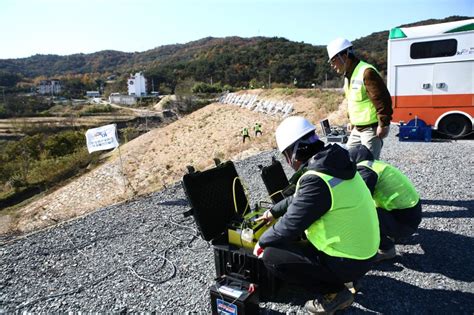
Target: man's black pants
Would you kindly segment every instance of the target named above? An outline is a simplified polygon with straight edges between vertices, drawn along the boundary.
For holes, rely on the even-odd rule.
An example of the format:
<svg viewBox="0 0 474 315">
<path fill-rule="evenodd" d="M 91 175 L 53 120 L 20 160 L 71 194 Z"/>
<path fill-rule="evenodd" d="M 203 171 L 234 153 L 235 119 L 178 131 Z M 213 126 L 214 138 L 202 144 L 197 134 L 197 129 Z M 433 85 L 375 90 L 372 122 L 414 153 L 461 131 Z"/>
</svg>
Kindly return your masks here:
<svg viewBox="0 0 474 315">
<path fill-rule="evenodd" d="M 362 277 L 370 268 L 373 261 L 373 257 L 366 260 L 358 260 L 334 257 L 329 256 L 324 253 L 319 251 L 308 241 L 302 241 L 274 246 L 269 246 L 264 249 L 263 260 L 267 269 L 277 277 L 287 282 L 303 286 L 309 289 L 314 289 L 323 294 L 339 292 L 344 288 L 344 283 L 356 281 Z"/>
<path fill-rule="evenodd" d="M 381 237 L 380 249 L 387 250 L 394 246 L 394 240 L 410 236 L 416 231 L 421 221 L 422 214 L 421 201 L 419 201 L 414 207 L 406 209 L 388 211 L 381 208 L 377 208 L 377 212 L 380 226 L 380 239 Z"/>
</svg>

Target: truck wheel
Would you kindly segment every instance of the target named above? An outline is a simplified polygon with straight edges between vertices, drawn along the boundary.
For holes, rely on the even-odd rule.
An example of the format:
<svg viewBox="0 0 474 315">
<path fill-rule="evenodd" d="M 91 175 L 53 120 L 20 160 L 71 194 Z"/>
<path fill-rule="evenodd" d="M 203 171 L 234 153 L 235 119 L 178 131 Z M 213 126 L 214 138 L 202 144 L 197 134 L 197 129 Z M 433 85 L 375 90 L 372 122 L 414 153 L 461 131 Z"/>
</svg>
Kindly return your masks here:
<svg viewBox="0 0 474 315">
<path fill-rule="evenodd" d="M 453 137 L 460 137 L 469 133 L 472 127 L 472 123 L 465 117 L 461 115 L 449 115 L 441 120 L 438 128 L 440 132 Z"/>
</svg>

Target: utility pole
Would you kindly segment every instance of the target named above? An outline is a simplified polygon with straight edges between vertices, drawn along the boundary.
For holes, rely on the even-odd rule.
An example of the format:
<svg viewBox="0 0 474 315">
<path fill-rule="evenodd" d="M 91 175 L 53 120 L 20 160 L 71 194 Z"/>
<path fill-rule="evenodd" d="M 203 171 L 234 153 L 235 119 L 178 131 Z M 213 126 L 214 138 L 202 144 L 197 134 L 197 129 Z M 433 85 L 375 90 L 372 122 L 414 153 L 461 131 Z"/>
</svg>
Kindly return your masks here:
<svg viewBox="0 0 474 315">
<path fill-rule="evenodd" d="M 268 87 L 270 90 L 271 86 L 271 73 L 269 73 L 268 80 Z"/>
<path fill-rule="evenodd" d="M 328 88 L 327 83 L 327 73 L 325 73 L 325 88 Z"/>
</svg>

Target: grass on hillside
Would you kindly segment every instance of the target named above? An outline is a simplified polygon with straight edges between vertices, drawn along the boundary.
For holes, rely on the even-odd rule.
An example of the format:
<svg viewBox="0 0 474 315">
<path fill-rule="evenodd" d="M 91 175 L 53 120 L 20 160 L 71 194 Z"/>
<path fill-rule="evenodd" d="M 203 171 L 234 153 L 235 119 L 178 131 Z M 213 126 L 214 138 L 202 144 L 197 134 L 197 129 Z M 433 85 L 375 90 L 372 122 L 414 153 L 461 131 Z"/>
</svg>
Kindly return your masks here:
<svg viewBox="0 0 474 315">
<path fill-rule="evenodd" d="M 199 110 L 183 116 L 178 120 L 160 128 L 153 130 L 121 146 L 124 180 L 134 190 L 132 195 L 129 190 L 121 196 L 111 192 L 118 188 L 120 194 L 125 187 L 109 187 L 111 195 L 105 194 L 98 200 L 88 200 L 83 203 L 71 200 L 71 205 L 61 205 L 61 213 L 56 213 L 55 218 L 71 218 L 80 213 L 121 201 L 134 196 L 151 193 L 162 189 L 179 181 L 186 172 L 186 165 L 192 165 L 198 170 L 204 170 L 214 166 L 213 157 L 222 160 L 240 160 L 267 150 L 276 148 L 274 133 L 276 128 L 283 118 L 279 115 L 270 115 L 238 107 L 234 105 L 211 104 Z M 259 93 L 259 99 L 267 98 L 276 101 L 290 102 L 295 105 L 293 115 L 307 116 L 318 128 L 320 120 L 330 115 L 332 109 L 338 108 L 344 96 L 336 91 L 314 90 L 295 90 L 290 97 L 284 89 L 276 90 L 242 91 L 237 93 Z M 10 226 L 22 230 L 20 225 L 37 228 L 49 223 L 40 219 L 42 212 L 48 213 L 48 206 L 42 205 L 25 205 L 17 210 L 29 209 L 33 214 L 20 220 L 10 215 L 12 222 Z M 90 171 L 92 178 L 87 176 L 83 180 L 93 180 L 106 188 L 111 178 L 121 178 L 122 174 L 111 172 L 106 179 Z M 252 128 L 256 122 L 262 123 L 264 134 L 260 137 L 255 137 Z M 241 129 L 247 126 L 251 132 L 251 140 L 242 143 Z M 50 199 L 51 207 L 55 207 L 56 197 L 54 193 L 43 198 Z M 118 151 L 110 152 L 110 162 L 114 163 L 114 159 L 118 157 Z M 88 194 L 86 187 L 80 191 L 75 192 L 78 196 Z M 115 168 L 107 168 L 108 172 Z"/>
</svg>

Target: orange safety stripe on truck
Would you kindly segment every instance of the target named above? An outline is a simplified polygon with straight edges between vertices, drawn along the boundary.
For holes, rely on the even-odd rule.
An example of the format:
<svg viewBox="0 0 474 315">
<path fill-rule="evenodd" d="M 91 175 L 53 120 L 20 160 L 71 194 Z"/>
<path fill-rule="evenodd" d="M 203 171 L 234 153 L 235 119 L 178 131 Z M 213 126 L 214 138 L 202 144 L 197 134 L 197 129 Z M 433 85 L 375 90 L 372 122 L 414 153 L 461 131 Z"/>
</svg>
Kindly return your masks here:
<svg viewBox="0 0 474 315">
<path fill-rule="evenodd" d="M 450 94 L 448 95 L 420 95 L 398 96 L 392 96 L 392 101 L 394 109 L 399 108 L 424 107 L 422 108 L 441 107 L 465 107 L 474 106 L 474 94 Z"/>
<path fill-rule="evenodd" d="M 392 123 L 398 123 L 401 121 L 408 123 L 410 120 L 415 119 L 415 116 L 423 120 L 427 124 L 437 128 L 436 123 L 440 117 L 444 116 L 447 113 L 458 112 L 458 113 L 462 112 L 474 118 L 474 106 L 466 107 L 404 107 L 394 108 L 392 119 Z"/>
<path fill-rule="evenodd" d="M 394 110 L 392 118 L 392 122 L 397 124 L 401 121 L 407 123 L 411 120 L 415 119 L 415 116 L 423 120 L 426 124 L 437 128 L 436 123 L 439 118 L 448 112 L 462 112 L 474 117 L 474 108 L 463 107 L 446 109 L 447 108 L 432 108 L 428 110 L 425 108 L 421 108 L 401 108 Z"/>
</svg>

